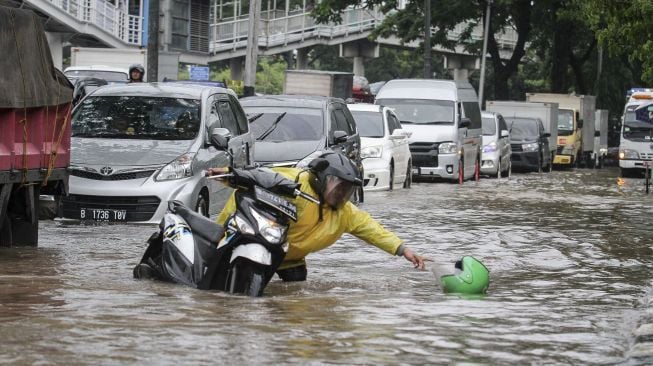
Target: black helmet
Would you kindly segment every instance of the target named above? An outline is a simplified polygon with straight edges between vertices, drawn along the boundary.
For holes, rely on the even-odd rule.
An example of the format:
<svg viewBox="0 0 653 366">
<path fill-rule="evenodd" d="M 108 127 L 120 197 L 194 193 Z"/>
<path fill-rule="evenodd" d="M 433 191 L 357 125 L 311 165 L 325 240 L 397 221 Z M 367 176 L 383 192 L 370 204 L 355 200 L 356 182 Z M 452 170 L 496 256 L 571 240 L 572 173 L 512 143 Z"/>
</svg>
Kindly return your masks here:
<svg viewBox="0 0 653 366">
<path fill-rule="evenodd" d="M 341 153 L 332 151 L 326 151 L 313 160 L 308 164 L 308 168 L 313 174 L 309 181 L 312 188 L 319 194 L 321 201 L 326 203 L 335 208 L 342 206 L 352 196 L 355 187 L 363 185 L 359 170 L 356 164 L 347 157 Z"/>
<path fill-rule="evenodd" d="M 139 81 L 142 81 L 145 71 L 143 65 L 139 64 L 131 64 L 129 68 L 129 79 L 132 80 L 133 80 L 131 75 L 133 70 L 139 71 L 139 72 L 141 75 Z"/>
</svg>

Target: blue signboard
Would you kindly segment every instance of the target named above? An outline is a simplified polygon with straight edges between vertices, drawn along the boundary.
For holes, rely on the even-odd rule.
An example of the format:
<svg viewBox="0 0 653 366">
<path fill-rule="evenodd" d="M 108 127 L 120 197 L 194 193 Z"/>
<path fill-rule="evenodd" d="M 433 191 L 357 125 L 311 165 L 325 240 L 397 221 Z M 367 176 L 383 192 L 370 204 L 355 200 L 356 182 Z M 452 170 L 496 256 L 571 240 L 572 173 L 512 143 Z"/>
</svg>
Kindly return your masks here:
<svg viewBox="0 0 653 366">
<path fill-rule="evenodd" d="M 200 81 L 208 81 L 209 79 L 209 67 L 207 66 L 191 66 L 190 71 L 190 78 L 191 80 Z"/>
</svg>

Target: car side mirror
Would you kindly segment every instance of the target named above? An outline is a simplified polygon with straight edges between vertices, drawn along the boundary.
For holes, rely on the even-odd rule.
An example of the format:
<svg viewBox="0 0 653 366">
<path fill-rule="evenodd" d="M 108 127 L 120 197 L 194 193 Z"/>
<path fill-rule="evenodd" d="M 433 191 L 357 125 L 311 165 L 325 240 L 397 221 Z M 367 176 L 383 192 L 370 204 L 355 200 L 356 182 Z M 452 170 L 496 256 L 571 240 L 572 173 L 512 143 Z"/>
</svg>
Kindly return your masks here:
<svg viewBox="0 0 653 366">
<path fill-rule="evenodd" d="M 577 123 L 578 124 L 578 128 L 581 129 L 583 128 L 583 120 L 581 119 L 579 119 Z"/>
<path fill-rule="evenodd" d="M 214 128 L 211 132 L 210 141 L 213 146 L 220 150 L 227 150 L 229 141 L 231 138 L 231 134 L 229 130 L 225 128 Z"/>
<path fill-rule="evenodd" d="M 343 143 L 347 141 L 348 136 L 346 132 L 341 130 L 336 130 L 333 135 L 334 137 L 334 144 L 338 144 Z"/>
<path fill-rule="evenodd" d="M 503 137 L 509 137 L 509 131 L 507 130 L 501 130 L 500 136 Z"/>
<path fill-rule="evenodd" d="M 551 134 L 547 132 L 542 135 L 547 138 L 548 138 L 552 135 Z"/>
<path fill-rule="evenodd" d="M 594 136 L 596 137 L 600 137 L 601 134 L 600 131 L 595 131 Z"/>
<path fill-rule="evenodd" d="M 397 140 L 404 139 L 410 137 L 412 134 L 412 132 L 407 131 L 403 129 L 395 129 L 391 135 L 390 134 L 390 139 Z"/>
<path fill-rule="evenodd" d="M 313 159 L 308 165 L 308 168 L 314 172 L 320 172 L 325 170 L 329 165 L 329 161 L 323 158 L 315 158 L 317 159 Z"/>
<path fill-rule="evenodd" d="M 463 119 L 462 117 L 459 123 L 459 128 L 469 128 L 471 125 L 471 120 L 470 118 L 464 117 Z"/>
</svg>

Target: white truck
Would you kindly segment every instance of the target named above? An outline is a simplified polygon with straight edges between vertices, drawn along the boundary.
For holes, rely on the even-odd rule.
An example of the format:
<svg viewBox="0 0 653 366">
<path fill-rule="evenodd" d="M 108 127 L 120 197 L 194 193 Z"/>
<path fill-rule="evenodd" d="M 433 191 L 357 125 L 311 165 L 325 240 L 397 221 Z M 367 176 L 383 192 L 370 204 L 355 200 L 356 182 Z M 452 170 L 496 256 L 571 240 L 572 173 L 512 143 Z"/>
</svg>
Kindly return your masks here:
<svg viewBox="0 0 653 366">
<path fill-rule="evenodd" d="M 622 176 L 629 176 L 633 173 L 643 173 L 649 164 L 653 164 L 653 118 L 653 89 L 636 88 L 629 91 L 629 97 L 624 109 L 620 138 L 619 153 L 619 165 Z"/>
<path fill-rule="evenodd" d="M 558 103 L 531 102 L 511 101 L 486 101 L 486 111 L 499 113 L 505 118 L 515 117 L 538 118 L 542 121 L 546 132 L 550 134 L 549 141 L 549 149 L 551 153 L 551 161 L 554 160 L 557 142 L 557 127 Z"/>
<path fill-rule="evenodd" d="M 542 93 L 526 93 L 527 101 L 557 103 L 558 105 L 558 118 L 557 129 L 558 135 L 556 155 L 554 161 L 555 165 L 580 166 L 593 167 L 596 160 L 594 148 L 595 128 L 595 115 L 596 97 L 588 95 L 577 95 Z"/>
<path fill-rule="evenodd" d="M 595 111 L 595 126 L 594 149 L 595 161 L 594 166 L 597 168 L 602 168 L 607 157 L 608 147 L 608 129 L 609 111 L 604 109 L 600 109 Z"/>
<path fill-rule="evenodd" d="M 308 70 L 286 70 L 283 88 L 284 94 L 325 96 L 330 97 L 337 97 L 346 100 L 352 97 L 353 83 L 353 73 L 328 71 Z"/>
<path fill-rule="evenodd" d="M 84 76 L 96 76 L 102 78 L 102 72 L 118 73 L 123 71 L 126 76 L 129 66 L 133 64 L 141 64 L 147 70 L 147 49 L 127 48 L 123 49 L 111 48 L 97 48 L 71 47 L 71 66 L 64 71 L 67 77 Z M 161 51 L 159 54 L 158 81 L 162 81 L 165 78 L 176 80 L 178 77 L 179 53 Z M 146 72 L 144 81 L 148 81 Z"/>
</svg>

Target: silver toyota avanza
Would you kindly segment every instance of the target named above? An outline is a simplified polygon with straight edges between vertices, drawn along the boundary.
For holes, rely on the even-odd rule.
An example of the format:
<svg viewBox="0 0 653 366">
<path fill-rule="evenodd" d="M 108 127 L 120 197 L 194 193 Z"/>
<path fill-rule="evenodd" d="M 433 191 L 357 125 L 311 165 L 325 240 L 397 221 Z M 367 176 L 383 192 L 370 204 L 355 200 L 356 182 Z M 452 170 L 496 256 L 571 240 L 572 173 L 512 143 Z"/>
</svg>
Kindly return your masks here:
<svg viewBox="0 0 653 366">
<path fill-rule="evenodd" d="M 212 129 L 220 127 L 229 129 L 233 137 L 229 143 L 235 164 L 240 166 L 252 163 L 253 147 L 247 119 L 234 92 L 226 89 L 196 85 L 174 85 L 170 83 L 141 83 L 119 86 L 109 86 L 98 89 L 82 100 L 72 114 L 71 173 L 69 184 L 69 195 L 62 199 L 60 216 L 68 219 L 102 221 L 133 222 L 159 222 L 165 212 L 168 200 L 178 200 L 206 216 L 219 212 L 231 191 L 222 184 L 205 178 L 204 171 L 208 168 L 228 165 L 230 155 L 213 147 L 209 140 Z"/>
</svg>

